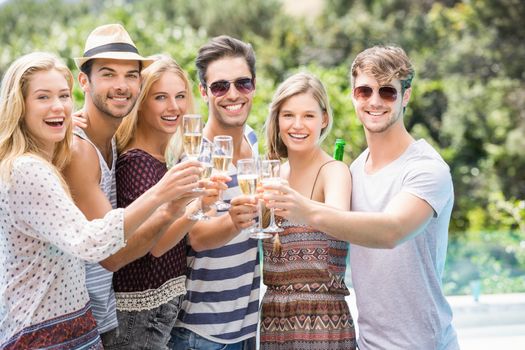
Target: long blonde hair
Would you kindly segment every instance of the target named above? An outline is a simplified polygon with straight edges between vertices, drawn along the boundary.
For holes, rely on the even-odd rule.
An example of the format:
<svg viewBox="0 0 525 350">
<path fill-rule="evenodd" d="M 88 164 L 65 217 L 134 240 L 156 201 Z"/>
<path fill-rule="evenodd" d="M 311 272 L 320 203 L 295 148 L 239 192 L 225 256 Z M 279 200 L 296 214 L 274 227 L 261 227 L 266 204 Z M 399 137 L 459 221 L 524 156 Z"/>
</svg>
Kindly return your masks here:
<svg viewBox="0 0 525 350">
<path fill-rule="evenodd" d="M 321 109 L 327 116 L 328 121 L 327 125 L 322 129 L 320 134 L 319 143 L 323 141 L 331 130 L 333 123 L 333 117 L 327 92 L 323 84 L 318 78 L 311 74 L 304 72 L 300 72 L 291 76 L 279 85 L 272 99 L 269 109 L 269 114 L 265 122 L 266 140 L 269 159 L 279 159 L 288 157 L 288 151 L 279 134 L 279 113 L 282 106 L 286 100 L 293 96 L 309 92 L 318 103 Z"/>
<path fill-rule="evenodd" d="M 116 132 L 117 146 L 119 153 L 125 150 L 133 140 L 134 138 L 140 116 L 140 111 L 154 83 L 158 81 L 165 72 L 173 72 L 183 80 L 186 88 L 186 97 L 188 101 L 188 108 L 187 113 L 193 113 L 194 105 L 191 83 L 186 73 L 176 61 L 167 55 L 156 55 L 149 57 L 156 60 L 141 72 L 142 78 L 142 85 L 138 100 L 134 108 L 121 124 Z M 172 136 L 166 149 L 165 154 L 168 165 L 178 161 L 183 152 L 182 139 L 182 130 L 179 126 L 176 131 Z"/>
<path fill-rule="evenodd" d="M 13 163 L 17 157 L 28 154 L 44 159 L 34 136 L 29 131 L 25 122 L 25 100 L 27 96 L 31 77 L 38 72 L 55 70 L 62 74 L 66 80 L 71 94 L 74 79 L 70 70 L 53 54 L 42 52 L 35 52 L 23 56 L 14 61 L 5 73 L 0 90 L 0 179 L 8 184 L 10 180 Z M 65 138 L 60 141 L 55 146 L 51 162 L 56 173 L 64 184 L 59 172 L 68 162 L 70 155 L 70 147 L 72 140 L 72 125 L 71 120 L 67 126 Z"/>
</svg>

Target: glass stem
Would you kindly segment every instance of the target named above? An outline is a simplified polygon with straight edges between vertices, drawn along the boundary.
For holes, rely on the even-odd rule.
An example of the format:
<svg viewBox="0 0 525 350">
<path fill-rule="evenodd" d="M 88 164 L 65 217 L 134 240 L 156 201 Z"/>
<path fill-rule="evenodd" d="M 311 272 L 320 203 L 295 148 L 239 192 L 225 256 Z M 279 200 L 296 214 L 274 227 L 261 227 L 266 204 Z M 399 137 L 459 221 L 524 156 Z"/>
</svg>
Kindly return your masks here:
<svg viewBox="0 0 525 350">
<path fill-rule="evenodd" d="M 202 204 L 202 198 L 200 195 L 198 198 L 198 206 L 199 210 L 198 211 L 199 213 L 203 213 Z"/>
<path fill-rule="evenodd" d="M 271 215 L 270 218 L 270 222 L 269 227 L 274 227 L 276 226 L 275 219 L 274 208 L 271 208 L 270 211 Z"/>
<path fill-rule="evenodd" d="M 258 228 L 261 232 L 263 230 L 262 223 L 262 205 L 260 200 L 257 201 L 258 211 Z"/>
</svg>

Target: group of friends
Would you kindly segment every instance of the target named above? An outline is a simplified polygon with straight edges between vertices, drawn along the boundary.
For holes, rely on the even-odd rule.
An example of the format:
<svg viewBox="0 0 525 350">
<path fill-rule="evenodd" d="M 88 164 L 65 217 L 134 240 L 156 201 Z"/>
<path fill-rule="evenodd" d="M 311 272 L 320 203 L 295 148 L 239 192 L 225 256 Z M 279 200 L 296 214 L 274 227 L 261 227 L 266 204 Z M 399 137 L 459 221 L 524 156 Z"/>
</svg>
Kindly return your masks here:
<svg viewBox="0 0 525 350">
<path fill-rule="evenodd" d="M 233 141 L 233 160 L 226 173 L 201 180 L 202 164 L 183 154 L 181 124 L 184 115 L 194 113 L 191 79 L 174 59 L 166 55 L 143 57 L 125 29 L 119 23 L 99 26 L 87 38 L 83 55 L 75 59 L 85 105 L 73 114 L 72 90 L 74 81 L 71 71 L 54 54 L 34 52 L 14 60 L 2 79 L 0 100 L 0 348 L 4 349 L 229 349 L 350 349 L 459 350 L 450 307 L 441 287 L 454 194 L 449 167 L 427 141 L 414 139 L 404 127 L 403 116 L 410 99 L 414 69 L 404 50 L 395 46 L 372 46 L 356 56 L 350 70 L 351 100 L 364 130 L 368 147 L 348 166 L 325 153 L 320 145 L 332 128 L 333 116 L 326 88 L 316 76 L 302 71 L 281 82 L 273 97 L 265 125 L 267 158 L 281 160 L 280 183 L 266 184 L 256 197 L 242 194 L 237 179 L 237 160 L 259 157 L 257 134 L 247 123 L 256 89 L 256 59 L 252 45 L 226 35 L 215 37 L 201 47 L 196 58 L 199 92 L 209 109 L 202 142 L 211 142 L 217 135 L 229 135 Z M 246 231 L 257 220 L 259 201 L 275 212 L 280 227 L 279 240 L 255 240 Z M 346 298 L 350 294 L 344 280 L 348 250 L 358 312 L 358 340 Z M 187 218 L 202 206 L 214 216 L 203 222 Z M 214 210 L 212 205 L 220 194 L 232 206 L 226 211 Z M 260 301 L 261 281 L 268 288 Z"/>
</svg>

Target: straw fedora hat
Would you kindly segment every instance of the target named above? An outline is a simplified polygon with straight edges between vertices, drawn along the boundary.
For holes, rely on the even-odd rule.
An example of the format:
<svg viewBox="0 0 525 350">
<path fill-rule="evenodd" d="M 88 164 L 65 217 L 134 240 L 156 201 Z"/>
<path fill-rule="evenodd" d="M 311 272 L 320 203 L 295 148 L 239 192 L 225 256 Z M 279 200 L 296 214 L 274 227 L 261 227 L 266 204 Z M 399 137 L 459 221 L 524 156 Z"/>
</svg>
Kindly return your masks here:
<svg viewBox="0 0 525 350">
<path fill-rule="evenodd" d="M 143 67 L 147 66 L 153 62 L 153 60 L 142 57 L 139 53 L 134 43 L 128 33 L 122 25 L 118 24 L 107 24 L 95 28 L 89 35 L 86 41 L 83 57 L 74 58 L 75 63 L 79 69 L 86 62 L 91 59 L 100 58 L 123 60 L 135 60 L 142 61 Z"/>
</svg>

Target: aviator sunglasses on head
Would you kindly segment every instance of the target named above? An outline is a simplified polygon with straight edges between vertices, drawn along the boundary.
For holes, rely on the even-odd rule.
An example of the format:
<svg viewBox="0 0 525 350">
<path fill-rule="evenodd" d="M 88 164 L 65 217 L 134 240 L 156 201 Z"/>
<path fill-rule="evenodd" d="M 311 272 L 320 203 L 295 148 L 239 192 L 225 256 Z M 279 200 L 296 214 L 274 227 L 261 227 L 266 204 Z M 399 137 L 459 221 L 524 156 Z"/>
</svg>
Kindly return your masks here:
<svg viewBox="0 0 525 350">
<path fill-rule="evenodd" d="M 209 88 L 212 94 L 216 97 L 220 97 L 226 94 L 229 90 L 232 82 L 235 87 L 240 93 L 244 94 L 248 94 L 253 91 L 255 87 L 254 82 L 252 78 L 240 78 L 233 81 L 222 80 L 216 81 L 209 85 Z"/>
<path fill-rule="evenodd" d="M 390 102 L 394 102 L 397 98 L 397 91 L 394 87 L 388 86 L 383 86 L 378 89 L 379 94 L 382 99 Z M 361 86 L 354 88 L 353 93 L 355 99 L 360 100 L 365 100 L 369 99 L 372 95 L 374 90 L 368 86 Z"/>
</svg>

